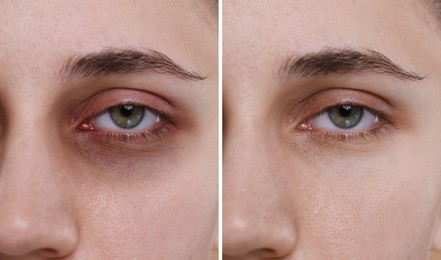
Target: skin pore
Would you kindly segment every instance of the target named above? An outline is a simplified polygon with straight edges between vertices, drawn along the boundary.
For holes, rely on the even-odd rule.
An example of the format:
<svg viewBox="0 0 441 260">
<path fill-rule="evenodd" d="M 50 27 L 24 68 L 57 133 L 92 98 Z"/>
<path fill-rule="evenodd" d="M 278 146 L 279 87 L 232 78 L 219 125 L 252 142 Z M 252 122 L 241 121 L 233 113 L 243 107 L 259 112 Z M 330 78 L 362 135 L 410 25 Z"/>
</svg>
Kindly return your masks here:
<svg viewBox="0 0 441 260">
<path fill-rule="evenodd" d="M 214 242 L 217 216 L 217 45 L 216 19 L 211 6 L 204 1 L 111 1 L 31 1 L 3 2 L 0 6 L 0 231 L 0 259 L 208 259 Z M 114 122 L 132 126 L 123 129 Z"/>
<path fill-rule="evenodd" d="M 428 3 L 421 1 L 348 1 L 282 1 L 275 2 L 259 1 L 225 1 L 223 5 L 223 92 L 224 106 L 223 227 L 223 259 L 427 259 L 431 248 L 439 250 L 441 243 L 439 216 L 441 196 L 440 134 L 441 124 L 439 98 L 441 94 L 441 34 L 438 30 L 438 22 Z M 349 112 L 360 120 L 352 124 L 351 117 L 341 117 Z"/>
</svg>

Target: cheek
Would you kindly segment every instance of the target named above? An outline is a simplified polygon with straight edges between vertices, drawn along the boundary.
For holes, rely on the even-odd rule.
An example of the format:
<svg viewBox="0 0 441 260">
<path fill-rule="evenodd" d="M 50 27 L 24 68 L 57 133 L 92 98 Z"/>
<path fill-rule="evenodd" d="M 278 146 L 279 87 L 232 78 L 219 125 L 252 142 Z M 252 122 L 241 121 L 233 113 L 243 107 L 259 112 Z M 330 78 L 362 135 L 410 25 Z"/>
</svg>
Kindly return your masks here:
<svg viewBox="0 0 441 260">
<path fill-rule="evenodd" d="M 313 176 L 321 176 L 310 180 L 309 186 L 315 187 L 315 191 L 310 194 L 308 200 L 314 202 L 302 205 L 306 212 L 302 216 L 305 232 L 316 235 L 307 237 L 310 243 L 335 256 L 368 256 L 379 259 L 389 258 L 398 259 L 424 259 L 430 248 L 430 238 L 437 214 L 440 194 L 438 187 L 439 180 L 436 169 L 430 166 L 429 162 L 435 158 L 417 158 L 407 149 L 399 149 L 387 151 L 376 157 L 342 160 L 340 164 L 318 173 Z"/>
<path fill-rule="evenodd" d="M 100 248 L 105 252 L 99 252 L 113 257 L 118 256 L 122 259 L 136 259 L 142 256 L 146 258 L 159 259 L 185 259 L 193 257 L 204 259 L 208 258 L 215 226 L 217 210 L 217 172 L 212 170 L 216 158 L 204 158 L 200 153 L 188 153 L 176 155 L 179 159 L 169 163 L 172 164 L 159 170 L 153 170 L 149 168 L 149 157 L 133 171 L 127 171 L 123 174 L 119 173 L 92 173 L 87 182 L 83 183 L 82 189 L 80 221 L 86 237 L 83 242 L 87 244 L 94 244 L 96 248 Z M 139 172 L 142 167 L 145 171 Z"/>
</svg>

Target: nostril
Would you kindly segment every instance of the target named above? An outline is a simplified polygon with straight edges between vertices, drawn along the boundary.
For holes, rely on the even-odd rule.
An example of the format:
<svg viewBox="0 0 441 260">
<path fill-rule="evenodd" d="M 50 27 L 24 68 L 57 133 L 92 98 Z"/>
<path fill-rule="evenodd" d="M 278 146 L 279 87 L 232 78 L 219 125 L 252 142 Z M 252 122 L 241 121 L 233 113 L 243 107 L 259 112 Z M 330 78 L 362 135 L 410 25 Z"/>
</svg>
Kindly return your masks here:
<svg viewBox="0 0 441 260">
<path fill-rule="evenodd" d="M 30 255 L 37 256 L 43 258 L 58 259 L 58 258 L 60 254 L 56 249 L 50 248 L 43 248 L 30 253 Z"/>
<path fill-rule="evenodd" d="M 270 248 L 261 248 L 256 250 L 255 250 L 248 253 L 247 254 L 246 256 L 260 259 L 277 259 L 286 257 L 290 252 L 286 252 L 282 253 L 274 249 Z"/>
<path fill-rule="evenodd" d="M 268 218 L 261 215 L 257 218 L 258 214 L 249 215 L 240 217 L 237 214 L 224 219 L 224 227 L 223 249 L 225 257 L 236 258 L 241 257 L 245 258 L 268 259 L 277 259 L 285 257 L 294 252 L 296 246 L 297 234 L 295 224 L 283 211 L 273 211 L 279 214 L 274 214 L 274 218 Z"/>
<path fill-rule="evenodd" d="M 259 250 L 257 250 L 253 253 L 257 255 L 258 255 L 262 257 L 273 257 L 278 254 L 277 253 L 274 249 L 268 248 L 263 248 Z"/>
<path fill-rule="evenodd" d="M 27 253 L 18 255 L 19 254 L 12 254 L 4 253 L 0 253 L 0 259 L 6 259 L 20 257 L 24 257 L 29 256 L 36 257 L 44 259 L 57 259 L 59 258 L 59 254 L 57 250 L 50 248 L 43 248 L 45 249 L 41 249 Z"/>
<path fill-rule="evenodd" d="M 31 256 L 44 259 L 55 259 L 70 254 L 75 247 L 77 242 L 77 235 L 76 230 L 70 223 L 65 221 L 67 218 L 60 218 L 61 222 L 55 219 L 51 220 L 43 218 L 28 217 L 30 218 L 21 217 L 25 214 L 9 214 L 7 218 L 0 220 L 0 255 L 4 255 L 6 259 L 17 257 L 27 257 Z"/>
</svg>

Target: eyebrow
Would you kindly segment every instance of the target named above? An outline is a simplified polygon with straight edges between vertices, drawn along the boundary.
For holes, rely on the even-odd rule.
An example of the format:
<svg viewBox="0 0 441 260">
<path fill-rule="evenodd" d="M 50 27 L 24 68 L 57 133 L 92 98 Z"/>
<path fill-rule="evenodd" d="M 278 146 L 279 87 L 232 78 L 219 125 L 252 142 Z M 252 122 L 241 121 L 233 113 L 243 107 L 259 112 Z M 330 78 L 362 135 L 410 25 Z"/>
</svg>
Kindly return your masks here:
<svg viewBox="0 0 441 260">
<path fill-rule="evenodd" d="M 68 59 L 62 67 L 61 72 L 62 78 L 67 79 L 71 79 L 76 76 L 82 77 L 105 76 L 113 74 L 125 74 L 141 72 L 153 72 L 166 75 L 171 75 L 184 80 L 192 80 L 197 81 L 206 79 L 207 78 L 198 73 L 186 69 L 175 62 L 163 53 L 152 50 L 147 50 L 143 51 L 132 49 L 119 49 L 113 48 L 97 52 L 75 57 Z"/>
<path fill-rule="evenodd" d="M 325 76 L 333 74 L 344 74 L 362 72 L 369 72 L 397 77 L 402 80 L 423 80 L 425 77 L 411 71 L 407 71 L 399 65 L 393 62 L 383 54 L 372 50 L 367 50 L 359 51 L 351 49 L 328 49 L 314 53 L 309 53 L 299 57 L 294 57 L 288 58 L 278 71 L 283 80 L 290 80 L 293 76 L 308 77 L 314 77 Z"/>
</svg>

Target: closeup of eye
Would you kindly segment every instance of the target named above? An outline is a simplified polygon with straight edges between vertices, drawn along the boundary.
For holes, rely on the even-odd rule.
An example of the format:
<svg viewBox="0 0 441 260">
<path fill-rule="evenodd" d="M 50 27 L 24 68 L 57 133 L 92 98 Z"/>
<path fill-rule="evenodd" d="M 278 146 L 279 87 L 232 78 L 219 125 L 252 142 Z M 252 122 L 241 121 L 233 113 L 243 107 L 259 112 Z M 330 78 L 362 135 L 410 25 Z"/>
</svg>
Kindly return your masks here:
<svg viewBox="0 0 441 260">
<path fill-rule="evenodd" d="M 106 143 L 118 145 L 122 145 L 126 143 L 145 145 L 161 140 L 176 129 L 177 121 L 175 117 L 177 113 L 167 101 L 162 98 L 151 93 L 136 90 L 126 89 L 112 89 L 95 94 L 84 102 L 73 114 L 78 118 L 75 129 L 79 136 L 86 137 L 90 137 L 88 141 L 97 141 L 102 144 Z"/>
<path fill-rule="evenodd" d="M 161 116 L 146 107 L 129 104 L 130 105 L 124 105 L 112 107 L 102 113 L 91 120 L 92 125 L 96 128 L 105 130 L 118 131 L 146 131 L 154 128 L 156 124 L 160 123 L 161 119 Z"/>
<path fill-rule="evenodd" d="M 380 121 L 379 116 L 372 112 L 368 109 L 364 107 L 355 105 L 342 105 L 328 108 L 310 120 L 309 128 L 316 129 L 346 132 L 361 131 L 365 131 L 370 129 L 376 124 Z"/>
<path fill-rule="evenodd" d="M 329 140 L 334 141 L 361 144 L 377 140 L 394 128 L 396 128 L 396 122 L 392 116 L 394 111 L 388 102 L 373 94 L 361 91 L 346 89 L 331 89 L 316 94 L 307 99 L 302 113 L 305 119 L 296 124 L 295 129 L 298 133 L 307 133 L 309 137 L 313 138 L 321 142 Z"/>
<path fill-rule="evenodd" d="M 159 112 L 146 106 L 128 103 L 128 104 L 113 106 L 83 122 L 79 127 L 79 129 L 90 133 L 94 136 L 102 139 L 103 140 L 115 140 L 124 142 L 145 144 L 158 139 L 171 130 L 171 126 L 174 126 L 174 123 Z"/>
</svg>

